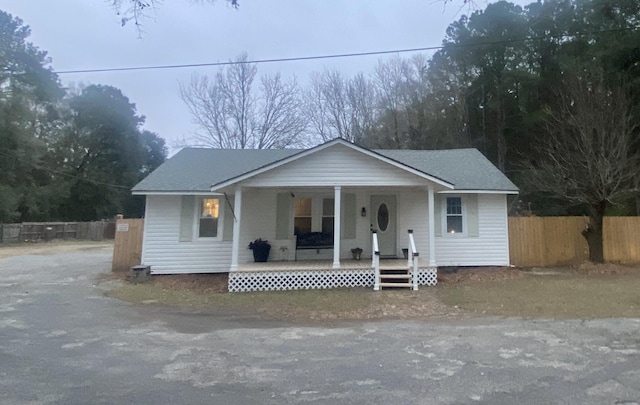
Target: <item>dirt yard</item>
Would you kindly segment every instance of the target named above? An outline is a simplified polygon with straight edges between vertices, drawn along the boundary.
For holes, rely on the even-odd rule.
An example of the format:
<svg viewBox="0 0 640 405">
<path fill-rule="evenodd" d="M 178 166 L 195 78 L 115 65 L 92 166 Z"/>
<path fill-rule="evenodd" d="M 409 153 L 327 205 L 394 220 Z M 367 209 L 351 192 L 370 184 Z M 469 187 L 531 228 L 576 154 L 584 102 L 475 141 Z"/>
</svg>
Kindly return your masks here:
<svg viewBox="0 0 640 405">
<path fill-rule="evenodd" d="M 302 322 L 373 319 L 455 319 L 488 315 L 532 318 L 581 318 L 640 317 L 640 270 L 635 267 L 611 264 L 597 265 L 586 263 L 575 267 L 518 269 L 502 267 L 445 269 L 440 273 L 438 287 L 423 287 L 419 291 L 389 290 L 375 292 L 366 288 L 226 294 L 227 275 L 200 275 L 154 276 L 151 283 L 136 285 L 126 284 L 110 293 L 114 297 L 136 303 L 170 305 L 196 311 L 223 311 L 231 313 L 252 314 L 262 318 Z"/>
<path fill-rule="evenodd" d="M 521 268 L 486 267 L 482 268 L 443 268 L 439 274 L 439 284 L 435 287 L 422 287 L 419 291 L 389 290 L 374 292 L 369 288 L 353 288 L 228 294 L 226 274 L 196 275 L 152 276 L 151 282 L 137 285 L 126 282 L 125 274 L 104 273 L 100 278 L 111 281 L 110 296 L 140 305 L 167 305 L 195 312 L 213 312 L 300 323 L 332 322 L 342 320 L 427 319 L 455 319 L 489 315 L 511 317 L 538 318 L 599 318 L 640 317 L 640 268 L 632 266 L 584 263 L 573 267 Z M 82 252 L 111 246 L 113 242 L 83 242 L 55 242 L 0 246 L 0 257 Z"/>
<path fill-rule="evenodd" d="M 613 264 L 602 264 L 584 263 L 573 267 L 514 269 L 501 270 L 495 273 L 479 274 L 480 269 L 463 271 L 458 275 L 443 275 L 436 293 L 440 301 L 446 305 L 454 305 L 470 314 L 479 315 L 517 316 L 527 318 L 548 318 L 557 319 L 580 318 L 586 319 L 601 318 L 640 317 L 640 271 L 638 267 Z"/>
<path fill-rule="evenodd" d="M 66 253 L 86 251 L 113 245 L 113 240 L 103 241 L 86 241 L 64 240 L 55 240 L 48 242 L 27 243 L 9 244 L 0 244 L 0 258 L 4 258 L 14 256 L 39 255 L 44 255 Z"/>
<path fill-rule="evenodd" d="M 110 296 L 136 303 L 178 306 L 186 310 L 223 312 L 239 315 L 253 315 L 265 319 L 314 323 L 318 321 L 328 322 L 337 320 L 388 319 L 449 318 L 460 316 L 459 311 L 441 303 L 433 294 L 425 290 L 415 292 L 403 290 L 386 290 L 375 294 L 370 288 L 348 288 L 324 290 L 305 290 L 274 292 L 236 293 L 227 293 L 227 276 L 221 275 L 196 275 L 154 276 L 151 283 L 133 285 L 125 284 L 120 288 L 109 293 Z"/>
</svg>

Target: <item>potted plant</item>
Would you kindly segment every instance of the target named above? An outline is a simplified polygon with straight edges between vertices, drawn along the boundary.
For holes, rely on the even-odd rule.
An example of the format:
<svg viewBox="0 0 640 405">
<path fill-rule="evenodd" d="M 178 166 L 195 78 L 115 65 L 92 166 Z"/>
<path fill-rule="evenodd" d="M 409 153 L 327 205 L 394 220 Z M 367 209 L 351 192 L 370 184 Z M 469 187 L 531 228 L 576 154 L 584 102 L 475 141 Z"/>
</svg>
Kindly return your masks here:
<svg viewBox="0 0 640 405">
<path fill-rule="evenodd" d="M 267 262 L 270 252 L 271 246 L 267 240 L 263 240 L 259 238 L 254 241 L 249 243 L 248 248 L 252 250 L 255 262 Z"/>
<path fill-rule="evenodd" d="M 359 260 L 361 259 L 361 255 L 363 251 L 361 248 L 357 247 L 352 249 L 351 248 L 352 255 L 354 260 Z"/>
</svg>

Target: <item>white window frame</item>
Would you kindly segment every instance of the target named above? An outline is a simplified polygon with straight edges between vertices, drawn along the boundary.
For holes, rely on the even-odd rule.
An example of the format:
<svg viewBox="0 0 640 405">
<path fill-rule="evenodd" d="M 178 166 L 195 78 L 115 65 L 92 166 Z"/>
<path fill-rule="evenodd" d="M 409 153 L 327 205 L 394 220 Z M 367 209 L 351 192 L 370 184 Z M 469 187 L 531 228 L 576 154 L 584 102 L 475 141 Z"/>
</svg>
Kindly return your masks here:
<svg viewBox="0 0 640 405">
<path fill-rule="evenodd" d="M 194 224 L 193 228 L 194 230 L 194 236 L 193 240 L 204 241 L 221 241 L 223 236 L 222 233 L 224 229 L 225 205 L 222 196 L 214 195 L 210 195 L 208 196 L 199 196 L 195 198 L 194 219 Z M 200 212 L 202 201 L 205 199 L 217 199 L 219 204 L 218 217 L 217 231 L 215 237 L 200 237 L 200 220 L 201 210 Z"/>
<path fill-rule="evenodd" d="M 295 198 L 310 198 L 312 206 L 311 213 L 311 232 L 322 232 L 323 206 L 323 199 L 333 199 L 336 197 L 332 194 L 322 193 L 295 193 L 295 194 Z M 295 234 L 295 204 L 291 204 L 290 214 L 291 222 L 291 234 Z M 335 213 L 333 217 L 335 221 Z M 335 222 L 334 223 L 335 228 Z"/>
<path fill-rule="evenodd" d="M 332 218 L 333 220 L 334 229 L 330 230 L 333 235 L 335 228 L 335 212 L 331 215 L 325 215 L 324 212 L 324 204 L 325 200 L 330 200 L 333 205 L 332 208 L 336 207 L 335 206 L 335 197 L 333 196 L 331 197 L 321 197 L 320 200 L 321 204 L 320 221 L 320 230 L 322 233 L 323 223 L 325 218 Z"/>
<path fill-rule="evenodd" d="M 468 232 L 467 218 L 468 218 L 466 211 L 466 203 L 465 199 L 463 195 L 448 194 L 443 196 L 443 200 L 441 204 L 441 216 L 442 220 L 441 223 L 442 235 L 446 237 L 463 237 L 467 236 Z M 447 232 L 447 223 L 448 215 L 447 210 L 448 202 L 448 198 L 460 198 L 461 202 L 462 231 L 461 233 L 451 233 Z"/>
<path fill-rule="evenodd" d="M 314 210 L 315 206 L 314 199 L 312 196 L 303 195 L 299 196 L 296 195 L 292 204 L 291 205 L 290 213 L 291 221 L 291 229 L 292 235 L 295 235 L 295 227 L 296 211 L 295 213 L 296 208 L 295 199 L 311 199 L 311 207 L 310 216 L 301 216 L 297 218 L 310 218 L 310 222 L 311 226 L 310 228 L 310 232 L 313 232 L 313 227 L 314 223 L 313 221 L 314 215 Z"/>
</svg>

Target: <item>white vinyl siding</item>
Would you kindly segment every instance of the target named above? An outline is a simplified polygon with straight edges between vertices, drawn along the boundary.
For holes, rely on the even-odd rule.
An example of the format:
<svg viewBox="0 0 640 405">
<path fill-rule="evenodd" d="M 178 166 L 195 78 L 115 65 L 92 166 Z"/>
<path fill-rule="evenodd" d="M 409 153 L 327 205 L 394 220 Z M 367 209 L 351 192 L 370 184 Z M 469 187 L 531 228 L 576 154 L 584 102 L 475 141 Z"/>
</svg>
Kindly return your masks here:
<svg viewBox="0 0 640 405">
<path fill-rule="evenodd" d="M 242 185 L 264 187 L 293 187 L 303 185 L 307 187 L 340 185 L 344 187 L 353 186 L 357 187 L 386 185 L 401 186 L 426 186 L 429 181 L 418 176 L 342 145 L 336 145 L 308 156 L 304 159 L 293 161 L 244 181 Z"/>
<path fill-rule="evenodd" d="M 402 249 L 408 249 L 408 229 L 414 230 L 414 239 L 416 243 L 416 248 L 422 259 L 426 261 L 429 253 L 428 226 L 428 195 L 426 191 L 405 191 L 398 194 L 397 200 L 398 214 L 398 251 L 397 253 L 398 257 L 402 257 Z"/>
<path fill-rule="evenodd" d="M 153 274 L 210 273 L 229 271 L 231 256 L 231 241 L 221 241 L 216 238 L 200 238 L 196 240 L 180 242 L 182 196 L 147 196 L 143 254 L 144 265 L 150 265 Z"/>
<path fill-rule="evenodd" d="M 207 272 L 228 272 L 230 267 L 232 242 L 227 239 L 202 238 L 188 242 L 180 242 L 181 196 L 147 196 L 143 254 L 144 264 L 150 265 L 154 274 L 202 273 Z M 478 236 L 447 237 L 447 235 L 435 237 L 437 266 L 464 266 L 509 265 L 506 195 L 482 194 L 473 196 L 477 201 Z M 240 232 L 239 263 L 253 262 L 252 251 L 246 248 L 250 241 L 260 238 L 268 240 L 272 246 L 269 260 L 293 260 L 295 256 L 295 241 L 292 230 L 289 238 L 276 239 L 277 199 L 284 200 L 284 189 L 267 189 L 245 188 L 243 192 L 243 202 Z M 428 191 L 396 187 L 388 187 L 383 192 L 395 195 L 397 200 L 397 256 L 402 257 L 402 248 L 407 248 L 408 241 L 407 229 L 413 229 L 418 251 L 424 260 L 429 259 L 428 220 Z M 342 238 L 340 258 L 351 258 L 351 248 L 360 247 L 363 251 L 363 261 L 371 257 L 371 236 L 370 229 L 372 210 L 370 206 L 370 197 L 381 192 L 379 188 L 351 188 L 343 188 L 343 195 L 351 193 L 355 202 L 355 211 L 350 209 L 355 229 L 354 238 Z M 305 194 L 317 199 L 327 198 L 333 190 L 328 189 Z M 297 196 L 304 194 L 302 189 L 286 190 L 286 197 L 291 199 L 290 211 L 293 216 L 292 192 Z M 229 218 L 225 199 L 221 198 L 222 217 Z M 359 215 L 363 206 L 367 212 L 366 218 Z M 294 227 L 291 216 L 290 227 Z M 441 222 L 435 224 L 437 229 Z"/>
<path fill-rule="evenodd" d="M 436 261 L 438 266 L 472 266 L 509 265 L 507 208 L 505 195 L 491 194 L 478 194 L 477 201 L 478 237 L 469 236 L 463 237 L 449 237 L 445 235 L 436 238 Z"/>
<path fill-rule="evenodd" d="M 244 189 L 242 202 L 243 201 L 240 231 L 239 263 L 245 263 L 253 261 L 252 251 L 247 248 L 249 242 L 261 238 L 268 241 L 271 245 L 269 260 L 293 260 L 295 252 L 295 241 L 292 230 L 287 239 L 276 239 L 277 221 L 277 203 L 279 194 L 282 201 L 285 201 L 284 193 L 273 190 L 251 189 Z M 285 193 L 291 200 L 291 210 L 293 206 L 293 197 L 290 192 Z M 292 216 L 289 223 L 293 226 Z"/>
</svg>

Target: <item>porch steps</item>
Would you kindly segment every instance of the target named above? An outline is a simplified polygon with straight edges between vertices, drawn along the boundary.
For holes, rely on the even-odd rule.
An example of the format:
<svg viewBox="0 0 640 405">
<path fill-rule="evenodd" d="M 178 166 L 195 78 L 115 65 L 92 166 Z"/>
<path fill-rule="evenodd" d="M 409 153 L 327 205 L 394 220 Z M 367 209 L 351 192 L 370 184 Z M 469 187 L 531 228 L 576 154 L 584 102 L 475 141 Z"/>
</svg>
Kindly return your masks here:
<svg viewBox="0 0 640 405">
<path fill-rule="evenodd" d="M 380 268 L 380 288 L 412 288 L 412 284 L 411 275 L 408 268 L 404 269 L 392 268 Z"/>
</svg>

